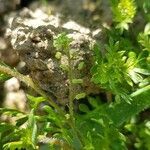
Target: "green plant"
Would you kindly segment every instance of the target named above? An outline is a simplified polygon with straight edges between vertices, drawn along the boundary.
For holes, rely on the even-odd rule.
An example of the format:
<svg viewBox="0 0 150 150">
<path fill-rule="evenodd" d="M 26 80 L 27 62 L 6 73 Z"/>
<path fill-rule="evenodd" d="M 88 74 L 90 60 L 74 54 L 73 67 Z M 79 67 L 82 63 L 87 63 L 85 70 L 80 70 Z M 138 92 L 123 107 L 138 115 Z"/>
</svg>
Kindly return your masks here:
<svg viewBox="0 0 150 150">
<path fill-rule="evenodd" d="M 144 47 L 143 50 L 147 50 L 150 51 L 150 36 L 149 38 L 150 34 L 150 23 L 149 23 L 145 26 L 144 33 L 139 33 L 138 40 L 140 44 Z"/>
<path fill-rule="evenodd" d="M 111 0 L 112 5 L 112 9 L 114 17 L 113 16 L 114 22 L 116 22 L 117 23 L 116 28 L 122 29 L 121 30 L 122 32 L 125 28 L 127 31 L 128 27 L 128 24 L 133 22 L 133 19 L 135 15 L 136 11 L 136 6 L 134 0 Z"/>
<path fill-rule="evenodd" d="M 132 51 L 128 53 L 128 56 L 125 55 L 126 51 L 120 50 L 119 49 L 119 42 L 114 43 L 111 38 L 109 44 L 109 45 L 106 46 L 106 50 L 107 52 L 105 56 L 100 56 L 100 52 L 97 46 L 94 47 L 95 55 L 95 64 L 92 69 L 92 75 L 93 73 L 92 81 L 96 84 L 98 84 L 104 88 L 111 91 L 115 94 L 117 99 L 120 97 L 127 101 L 128 102 L 130 102 L 131 98 L 129 95 L 133 90 L 135 88 L 136 90 L 136 84 L 140 84 L 142 83 L 144 79 L 141 75 L 149 75 L 149 73 L 150 73 L 148 69 L 142 69 L 140 65 L 140 64 L 144 59 L 148 57 L 146 53 L 146 55 L 142 53 L 137 57 L 135 53 L 135 52 Z"/>
<path fill-rule="evenodd" d="M 29 112 L 23 112 L 18 110 L 5 108 L 0 108 L 0 116 L 6 115 L 15 119 L 15 125 L 1 120 L 0 129 L 0 149 L 9 150 L 21 149 L 32 150 L 41 149 L 44 145 L 43 149 L 80 150 L 123 150 L 128 149 L 127 145 L 128 141 L 128 135 L 121 130 L 125 128 L 128 132 L 138 135 L 134 143 L 136 149 L 149 149 L 149 119 L 139 125 L 130 122 L 131 118 L 136 116 L 142 111 L 150 107 L 150 59 L 150 41 L 149 37 L 150 31 L 150 25 L 147 24 L 143 33 L 139 33 L 138 40 L 134 46 L 132 42 L 130 42 L 129 35 L 123 33 L 128 33 L 124 29 L 129 30 L 128 24 L 133 22 L 133 18 L 136 12 L 136 8 L 135 1 L 124 0 L 111 0 L 112 4 L 112 9 L 114 16 L 113 21 L 118 24 L 115 26 L 123 31 L 118 33 L 118 29 L 112 27 L 108 32 L 109 34 L 108 41 L 105 47 L 104 53 L 101 53 L 101 47 L 96 43 L 93 47 L 93 66 L 91 69 L 91 81 L 101 89 L 103 93 L 110 96 L 108 102 L 105 97 L 95 96 L 90 96 L 83 92 L 80 93 L 75 90 L 78 85 L 82 85 L 84 79 L 75 77 L 75 69 L 82 70 L 85 62 L 80 63 L 77 68 L 74 68 L 72 60 L 79 54 L 71 49 L 71 43 L 73 39 L 68 37 L 67 33 L 62 33 L 57 35 L 54 40 L 54 46 L 56 50 L 55 58 L 59 60 L 64 54 L 66 57 L 66 63 L 59 66 L 67 75 L 69 88 L 67 110 L 64 106 L 60 106 L 46 93 L 29 77 L 19 73 L 16 69 L 13 69 L 2 63 L 0 65 L 0 80 L 5 81 L 11 76 L 13 76 L 17 78 L 35 91 L 40 96 L 33 96 L 26 92 L 29 108 Z M 75 109 L 75 105 L 76 100 L 78 104 Z M 145 9 L 149 7 L 145 4 Z M 141 45 L 137 45 L 138 41 Z M 86 102 L 82 102 L 83 98 Z"/>
</svg>

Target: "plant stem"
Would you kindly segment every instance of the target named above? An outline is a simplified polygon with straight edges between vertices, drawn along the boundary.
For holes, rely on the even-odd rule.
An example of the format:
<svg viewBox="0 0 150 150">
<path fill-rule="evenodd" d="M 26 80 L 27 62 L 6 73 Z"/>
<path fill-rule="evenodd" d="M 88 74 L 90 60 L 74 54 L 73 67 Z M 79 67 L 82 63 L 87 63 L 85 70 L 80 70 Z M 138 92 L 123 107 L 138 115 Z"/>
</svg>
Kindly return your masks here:
<svg viewBox="0 0 150 150">
<path fill-rule="evenodd" d="M 73 88 L 74 90 L 72 81 L 73 79 L 73 71 L 72 66 L 73 68 L 70 55 L 70 51 L 68 50 L 67 49 L 68 63 L 68 73 L 69 87 L 69 110 L 72 121 L 74 122 L 73 105 L 74 95 L 73 90 Z"/>
<path fill-rule="evenodd" d="M 131 97 L 135 97 L 135 96 L 139 95 L 144 92 L 150 90 L 150 85 L 148 85 L 138 90 L 131 94 Z"/>
<path fill-rule="evenodd" d="M 82 147 L 83 147 L 84 143 L 78 130 L 75 125 L 74 111 L 73 109 L 74 93 L 74 86 L 72 82 L 72 81 L 74 77 L 73 72 L 73 68 L 71 60 L 69 48 L 67 51 L 66 49 L 66 54 L 68 58 L 68 72 L 69 88 L 69 107 L 70 119 L 71 123 L 70 121 L 70 126 L 71 126 L 75 135 L 78 139 L 79 140 Z"/>
<path fill-rule="evenodd" d="M 11 76 L 13 76 L 17 78 L 21 81 L 28 85 L 29 86 L 42 96 L 48 100 L 49 104 L 53 107 L 62 115 L 64 115 L 64 113 L 54 101 L 53 103 L 53 100 L 42 90 L 40 88 L 37 84 L 34 83 L 30 77 L 20 74 L 19 72 L 10 68 L 6 66 L 0 65 L 0 72 L 2 72 Z"/>
<path fill-rule="evenodd" d="M 110 103 L 112 102 L 112 93 L 110 92 L 106 92 L 106 94 L 107 102 Z"/>
<path fill-rule="evenodd" d="M 64 113 L 56 103 L 54 103 L 52 99 L 42 90 L 41 90 L 39 86 L 33 82 L 31 78 L 27 76 L 21 74 L 17 71 L 10 68 L 6 66 L 0 65 L 0 72 L 4 73 L 11 76 L 18 78 L 19 80 L 23 82 L 28 86 L 29 86 L 33 89 L 39 94 L 48 100 L 49 104 L 57 110 L 62 117 L 65 117 L 65 114 Z M 73 88 L 72 83 L 70 84 L 70 88 L 69 92 L 71 93 L 69 97 L 70 101 L 70 106 L 69 106 L 71 118 L 71 122 L 68 122 L 69 125 L 72 129 L 73 127 L 73 130 L 76 136 L 79 137 L 78 132 L 75 126 L 73 114 Z M 70 67 L 69 79 L 73 79 L 72 78 L 72 68 Z M 80 142 L 82 141 L 80 137 L 79 140 L 80 138 Z M 73 80 L 69 80 L 71 81 Z M 71 61 L 70 62 L 71 64 Z"/>
</svg>

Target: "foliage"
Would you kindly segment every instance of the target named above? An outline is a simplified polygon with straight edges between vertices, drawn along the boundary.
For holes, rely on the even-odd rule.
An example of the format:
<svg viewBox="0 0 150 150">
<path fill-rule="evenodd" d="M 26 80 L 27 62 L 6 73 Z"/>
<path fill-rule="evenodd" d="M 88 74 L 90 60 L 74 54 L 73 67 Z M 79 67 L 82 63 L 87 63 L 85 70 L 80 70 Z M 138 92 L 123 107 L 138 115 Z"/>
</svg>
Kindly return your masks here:
<svg viewBox="0 0 150 150">
<path fill-rule="evenodd" d="M 134 138 L 133 140 L 134 144 L 134 147 L 137 149 L 145 149 L 149 150 L 150 148 L 150 144 L 149 146 L 150 140 L 150 121 L 148 120 L 143 121 L 145 122 L 139 123 L 138 123 L 137 119 L 133 118 L 130 120 L 131 121 L 127 123 L 124 128 L 125 128 L 126 131 L 130 134 L 130 133 L 133 134 Z"/>
<path fill-rule="evenodd" d="M 141 53 L 137 58 L 136 53 L 132 51 L 128 53 L 128 56 L 124 55 L 126 51 L 119 50 L 119 42 L 114 43 L 111 38 L 110 43 L 106 47 L 107 52 L 105 56 L 100 56 L 100 52 L 98 47 L 96 46 L 94 47 L 95 57 L 95 64 L 92 69 L 92 71 L 91 71 L 93 75 L 92 80 L 95 84 L 98 84 L 104 88 L 111 91 L 116 95 L 118 99 L 121 95 L 121 99 L 122 98 L 128 102 L 132 99 L 128 96 L 131 92 L 135 85 L 136 84 L 140 84 L 142 83 L 144 79 L 141 75 L 150 75 L 150 73 L 148 69 L 144 69 L 140 68 L 140 63 L 148 56 L 142 56 L 145 54 Z"/>
<path fill-rule="evenodd" d="M 136 6 L 134 0 L 113 0 L 111 1 L 112 5 L 112 9 L 114 17 L 113 18 L 114 20 L 117 24 L 116 28 L 120 28 L 123 31 L 125 28 L 127 31 L 128 27 L 128 24 L 133 22 L 133 19 L 135 15 L 136 11 Z"/>
<path fill-rule="evenodd" d="M 7 79 L 7 75 L 16 77 L 37 92 L 38 96 L 34 96 L 30 93 L 26 92 L 29 110 L 26 112 L 8 108 L 0 108 L 0 114 L 2 119 L 5 115 L 9 119 L 13 119 L 16 123 L 6 122 L 1 119 L 0 130 L 0 149 L 9 150 L 22 149 L 31 150 L 46 149 L 59 150 L 57 149 L 66 150 L 126 150 L 131 144 L 136 149 L 149 149 L 150 137 L 150 122 L 147 118 L 144 122 L 132 122 L 133 118 L 140 118 L 140 112 L 146 109 L 150 108 L 150 48 L 150 26 L 149 22 L 145 27 L 144 32 L 140 32 L 138 36 L 132 43 L 131 40 L 133 37 L 128 33 L 130 30 L 129 23 L 132 23 L 136 12 L 139 7 L 139 2 L 132 0 L 111 0 L 113 16 L 113 19 L 116 24 L 116 28 L 111 27 L 108 31 L 108 39 L 103 52 L 101 47 L 97 44 L 94 45 L 93 50 L 93 66 L 91 69 L 91 82 L 98 86 L 102 92 L 100 94 L 106 95 L 105 97 L 97 96 L 90 96 L 83 92 L 78 93 L 74 90 L 76 86 L 81 85 L 82 87 L 83 79 L 81 78 L 77 78 L 74 76 L 75 68 L 73 67 L 72 60 L 77 54 L 76 52 L 72 53 L 71 45 L 72 39 L 65 33 L 58 34 L 54 40 L 54 46 L 56 50 L 55 58 L 59 60 L 64 54 L 67 58 L 67 63 L 60 67 L 68 76 L 68 82 L 69 88 L 67 108 L 63 106 L 60 106 L 52 100 L 50 96 L 41 89 L 33 82 L 31 78 L 19 73 L 16 69 L 12 69 L 4 64 L 0 63 L 0 80 L 4 81 Z M 144 9 L 145 14 L 147 14 L 149 6 L 148 1 L 144 1 L 141 5 Z M 77 68 L 78 70 L 82 70 L 85 62 L 81 62 Z M 134 138 L 130 137 L 131 133 Z M 108 100 L 108 95 L 111 98 Z"/>
<path fill-rule="evenodd" d="M 4 81 L 8 79 L 8 76 L 6 74 L 0 73 L 0 81 Z"/>
<path fill-rule="evenodd" d="M 144 47 L 143 50 L 147 50 L 150 51 L 150 23 L 149 23 L 145 26 L 144 33 L 140 33 L 138 37 L 138 40 L 140 44 Z"/>
</svg>

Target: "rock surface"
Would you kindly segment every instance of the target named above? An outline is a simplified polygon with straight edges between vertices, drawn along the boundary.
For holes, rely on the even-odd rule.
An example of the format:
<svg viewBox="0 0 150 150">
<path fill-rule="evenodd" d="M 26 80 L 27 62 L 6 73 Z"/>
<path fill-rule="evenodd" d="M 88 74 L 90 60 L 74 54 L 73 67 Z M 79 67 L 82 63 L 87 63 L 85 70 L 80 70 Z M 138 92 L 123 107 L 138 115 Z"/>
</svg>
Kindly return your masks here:
<svg viewBox="0 0 150 150">
<path fill-rule="evenodd" d="M 90 70 L 92 63 L 92 53 L 91 46 L 94 42 L 90 35 L 92 35 L 89 29 L 83 27 L 72 21 L 70 21 L 64 24 L 60 24 L 60 19 L 56 16 L 48 15 L 38 9 L 34 13 L 28 9 L 24 9 L 20 14 L 15 17 L 10 24 L 10 27 L 7 32 L 7 36 L 11 38 L 11 43 L 14 49 L 19 55 L 21 59 L 25 62 L 27 66 L 30 71 L 30 76 L 32 77 L 33 81 L 37 83 L 42 89 L 46 91 L 55 98 L 62 104 L 66 104 L 68 100 L 68 82 L 69 84 L 68 77 L 66 71 L 61 67 L 68 63 L 68 59 L 66 55 L 62 53 L 60 58 L 57 58 L 57 54 L 62 52 L 57 51 L 54 46 L 54 40 L 59 34 L 63 32 L 67 33 L 67 36 L 73 39 L 70 45 L 70 53 L 77 55 L 71 59 L 73 66 L 74 78 L 80 79 L 81 77 L 83 80 L 83 85 L 77 85 L 74 92 L 77 93 L 84 92 L 87 94 L 94 93 L 98 92 L 97 88 L 90 82 Z M 84 67 L 80 70 L 78 68 L 81 63 L 84 63 Z"/>
<path fill-rule="evenodd" d="M 4 14 L 5 13 L 10 12 L 10 11 L 15 9 L 16 7 L 20 2 L 20 0 L 0 0 L 0 16 Z"/>
</svg>

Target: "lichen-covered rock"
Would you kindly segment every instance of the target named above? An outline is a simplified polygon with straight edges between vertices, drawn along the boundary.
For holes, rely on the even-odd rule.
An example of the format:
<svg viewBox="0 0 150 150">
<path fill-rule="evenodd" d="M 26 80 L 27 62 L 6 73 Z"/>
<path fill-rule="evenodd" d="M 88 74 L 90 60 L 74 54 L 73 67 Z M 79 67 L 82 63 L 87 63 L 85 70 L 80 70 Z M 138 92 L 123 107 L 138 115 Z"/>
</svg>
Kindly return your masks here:
<svg viewBox="0 0 150 150">
<path fill-rule="evenodd" d="M 70 54 L 76 54 L 72 59 L 72 66 L 74 78 L 78 79 L 82 78 L 84 82 L 82 85 L 77 85 L 74 92 L 76 93 L 85 92 L 88 94 L 98 92 L 97 88 L 90 82 L 90 70 L 92 63 L 92 54 L 91 45 L 95 42 L 90 36 L 90 30 L 79 25 L 72 21 L 65 24 L 61 25 L 58 16 L 49 16 L 41 11 L 37 10 L 33 12 L 27 9 L 25 9 L 16 17 L 13 20 L 10 26 L 10 29 L 8 29 L 7 34 L 11 39 L 11 43 L 13 47 L 17 52 L 22 60 L 26 63 L 27 66 L 30 71 L 30 76 L 32 77 L 33 81 L 37 83 L 42 89 L 46 91 L 52 95 L 62 104 L 66 104 L 68 99 L 68 82 L 69 84 L 67 73 L 64 69 L 63 66 L 68 63 L 68 58 L 65 54 L 60 51 L 57 51 L 54 46 L 54 40 L 61 32 L 66 32 L 67 36 L 73 39 L 70 45 Z M 83 68 L 78 67 L 82 64 L 84 64 Z"/>
</svg>

